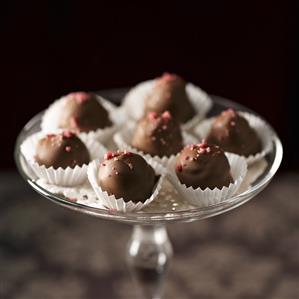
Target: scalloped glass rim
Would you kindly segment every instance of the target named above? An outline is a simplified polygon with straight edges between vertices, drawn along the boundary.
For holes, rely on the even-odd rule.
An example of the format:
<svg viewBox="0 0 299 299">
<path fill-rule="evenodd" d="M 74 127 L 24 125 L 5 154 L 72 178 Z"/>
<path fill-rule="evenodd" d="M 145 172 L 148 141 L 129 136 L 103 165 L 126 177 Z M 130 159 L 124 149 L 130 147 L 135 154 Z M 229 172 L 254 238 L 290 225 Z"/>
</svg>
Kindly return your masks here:
<svg viewBox="0 0 299 299">
<path fill-rule="evenodd" d="M 188 210 L 172 212 L 157 212 L 153 213 L 143 212 L 133 212 L 129 213 L 111 212 L 107 210 L 91 207 L 73 202 L 67 201 L 64 197 L 49 192 L 37 184 L 26 171 L 24 167 L 26 163 L 20 151 L 20 146 L 23 140 L 30 134 L 38 130 L 41 119 L 44 110 L 31 119 L 24 127 L 17 138 L 14 155 L 18 169 L 23 178 L 30 184 L 32 188 L 43 196 L 58 204 L 67 208 L 88 214 L 98 217 L 122 222 L 126 222 L 138 224 L 146 224 L 150 225 L 171 222 L 189 222 L 214 216 L 233 209 L 247 202 L 265 188 L 271 180 L 281 164 L 283 152 L 282 145 L 276 133 L 269 124 L 273 137 L 273 148 L 271 153 L 267 155 L 268 166 L 263 175 L 257 179 L 253 186 L 244 192 L 238 195 L 228 199 L 218 204 L 203 208 L 193 208 Z M 254 113 L 253 111 L 241 105 L 229 100 L 216 96 L 212 96 L 214 106 L 212 110 L 209 114 L 214 115 L 223 109 L 230 107 Z M 98 93 L 109 98 L 109 95 L 120 98 L 128 89 L 114 89 Z"/>
</svg>

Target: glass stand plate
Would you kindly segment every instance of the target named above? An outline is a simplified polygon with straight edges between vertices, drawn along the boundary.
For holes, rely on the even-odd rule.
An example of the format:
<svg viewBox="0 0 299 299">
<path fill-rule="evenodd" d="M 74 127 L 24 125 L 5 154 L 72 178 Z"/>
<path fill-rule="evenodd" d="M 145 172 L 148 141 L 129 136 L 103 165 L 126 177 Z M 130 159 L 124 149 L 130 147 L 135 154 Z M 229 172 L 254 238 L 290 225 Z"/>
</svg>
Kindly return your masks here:
<svg viewBox="0 0 299 299">
<path fill-rule="evenodd" d="M 40 130 L 41 119 L 44 112 L 40 112 L 27 123 L 18 136 L 15 147 L 15 160 L 19 171 L 22 176 L 31 186 L 35 190 L 44 197 L 64 207 L 94 216 L 105 219 L 134 224 L 133 234 L 128 246 L 127 259 L 134 277 L 143 293 L 146 298 L 160 298 L 161 294 L 162 284 L 172 253 L 172 248 L 166 230 L 165 225 L 175 222 L 189 222 L 206 218 L 218 215 L 235 208 L 245 203 L 251 199 L 264 189 L 269 183 L 278 169 L 282 159 L 283 152 L 281 143 L 275 131 L 269 125 L 273 144 L 271 152 L 265 157 L 267 166 L 263 173 L 255 180 L 247 190 L 224 201 L 218 204 L 203 208 L 192 207 L 177 211 L 134 212 L 128 213 L 113 212 L 106 210 L 95 208 L 74 202 L 68 200 L 64 197 L 50 192 L 36 183 L 35 178 L 20 151 L 20 145 L 30 135 Z M 212 116 L 227 108 L 232 108 L 256 114 L 256 113 L 247 108 L 229 100 L 216 96 L 212 96 L 214 104 L 208 116 Z M 100 95 L 118 104 L 128 89 L 114 89 L 105 91 L 99 92 Z"/>
</svg>

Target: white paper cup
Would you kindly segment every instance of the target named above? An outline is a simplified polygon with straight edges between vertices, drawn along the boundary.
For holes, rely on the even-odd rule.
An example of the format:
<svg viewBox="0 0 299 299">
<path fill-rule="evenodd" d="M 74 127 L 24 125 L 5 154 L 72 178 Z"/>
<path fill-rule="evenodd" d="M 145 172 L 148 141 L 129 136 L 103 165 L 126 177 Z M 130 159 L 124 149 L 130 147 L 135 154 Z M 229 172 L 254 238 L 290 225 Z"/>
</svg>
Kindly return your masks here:
<svg viewBox="0 0 299 299">
<path fill-rule="evenodd" d="M 166 156 L 160 157 L 156 155 L 152 156 L 149 154 L 144 153 L 144 152 L 137 149 L 132 146 L 131 143 L 134 133 L 136 125 L 135 123 L 131 123 L 123 129 L 115 134 L 114 134 L 113 138 L 118 147 L 138 154 L 142 156 L 147 159 L 152 159 L 166 167 L 170 158 L 175 156 L 177 155 L 172 155 L 168 157 Z M 183 144 L 186 145 L 190 144 L 199 143 L 198 142 L 197 138 L 183 131 L 182 132 L 183 140 Z"/>
<path fill-rule="evenodd" d="M 147 161 L 154 169 L 156 173 L 160 176 L 154 188 L 152 195 L 147 199 L 143 202 L 139 201 L 140 202 L 135 203 L 131 201 L 127 202 L 122 198 L 116 199 L 115 195 L 109 195 L 105 190 L 104 192 L 98 184 L 97 178 L 99 167 L 100 160 L 96 160 L 89 164 L 87 173 L 89 181 L 92 187 L 98 198 L 99 205 L 106 209 L 118 211 L 122 212 L 126 212 L 139 211 L 153 201 L 158 195 L 160 191 L 165 177 L 166 169 L 158 163 L 154 161 Z"/>
<path fill-rule="evenodd" d="M 108 111 L 109 117 L 113 124 L 112 126 L 101 129 L 99 129 L 85 133 L 86 132 L 82 132 L 77 135 L 81 136 L 85 136 L 95 139 L 101 143 L 104 143 L 111 138 L 120 125 L 125 121 L 125 114 L 121 109 L 117 107 L 107 100 L 97 95 L 98 100 L 104 108 Z M 45 132 L 55 131 L 59 130 L 59 123 L 61 115 L 61 111 L 63 111 L 65 103 L 67 99 L 67 96 L 64 96 L 59 99 L 53 102 L 48 108 L 45 112 L 42 118 L 41 126 L 41 130 Z"/>
<path fill-rule="evenodd" d="M 135 121 L 139 120 L 144 114 L 145 100 L 148 95 L 152 90 L 157 79 L 145 81 L 140 83 L 134 87 L 128 92 L 123 101 L 124 112 L 125 111 L 129 118 Z M 203 119 L 208 112 L 212 106 L 212 101 L 210 97 L 203 90 L 196 86 L 191 83 L 187 83 L 186 88 L 186 92 L 189 99 L 197 114 L 190 120 L 183 124 L 184 129 L 189 130 L 196 124 Z"/>
<path fill-rule="evenodd" d="M 247 120 L 251 128 L 255 130 L 262 144 L 262 149 L 259 153 L 245 157 L 248 164 L 252 164 L 266 156 L 272 149 L 272 134 L 270 129 L 266 123 L 262 119 L 255 115 L 251 114 L 247 112 L 243 112 L 237 111 L 238 115 L 239 114 Z M 202 139 L 207 138 L 212 126 L 213 120 L 214 122 L 215 117 L 202 121 L 202 122 L 194 128 L 194 132 L 198 137 Z"/>
<path fill-rule="evenodd" d="M 82 184 L 87 178 L 87 164 L 83 164 L 82 166 L 75 166 L 74 168 L 68 167 L 64 169 L 60 167 L 57 170 L 52 167 L 47 167 L 43 165 L 40 165 L 35 161 L 36 149 L 37 144 L 40 139 L 45 136 L 45 132 L 39 132 L 34 134 L 29 137 L 22 143 L 21 147 L 21 151 L 31 168 L 37 176 L 38 178 L 43 179 L 45 183 L 52 184 L 60 186 L 76 186 Z M 78 136 L 86 146 L 88 150 L 90 155 L 91 161 L 98 158 L 102 156 L 106 153 L 107 149 L 102 145 L 96 141 L 91 139 L 87 136 Z M 61 131 L 55 131 L 56 133 Z"/>
<path fill-rule="evenodd" d="M 225 153 L 230 165 L 231 170 L 231 174 L 234 182 L 227 187 L 225 185 L 222 189 L 216 188 L 212 189 L 208 188 L 204 189 L 198 188 L 188 187 L 180 182 L 176 174 L 175 168 L 176 162 L 177 157 L 174 157 L 169 160 L 168 167 L 168 178 L 176 188 L 180 194 L 184 197 L 184 199 L 193 205 L 201 207 L 206 207 L 217 204 L 233 196 L 237 191 L 245 177 L 247 172 L 247 165 L 246 161 L 243 157 L 233 154 L 229 153 Z"/>
</svg>

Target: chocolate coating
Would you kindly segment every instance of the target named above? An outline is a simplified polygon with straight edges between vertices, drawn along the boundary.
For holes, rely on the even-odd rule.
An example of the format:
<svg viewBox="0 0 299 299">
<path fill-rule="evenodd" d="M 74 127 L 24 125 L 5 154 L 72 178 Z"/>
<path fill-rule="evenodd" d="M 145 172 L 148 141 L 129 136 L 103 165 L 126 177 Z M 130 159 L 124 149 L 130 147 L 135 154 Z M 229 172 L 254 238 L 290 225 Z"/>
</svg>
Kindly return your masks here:
<svg viewBox="0 0 299 299">
<path fill-rule="evenodd" d="M 255 154 L 261 151 L 262 147 L 261 142 L 255 130 L 249 126 L 247 120 L 232 109 L 229 109 L 222 112 L 214 121 L 210 132 L 207 138 L 208 142 L 219 145 L 224 151 L 235 153 L 240 155 L 247 156 Z"/>
<path fill-rule="evenodd" d="M 105 190 L 109 195 L 113 195 L 117 198 L 123 198 L 126 202 L 130 201 L 137 202 L 139 201 L 144 202 L 151 196 L 156 180 L 155 173 L 153 169 L 140 155 L 125 151 L 120 151 L 116 152 L 108 152 L 105 156 L 104 160 L 100 165 L 98 175 L 98 182 L 104 192 Z"/>
<path fill-rule="evenodd" d="M 81 132 L 85 132 L 94 131 L 100 128 L 101 129 L 112 125 L 107 112 L 103 106 L 98 101 L 95 94 L 91 93 L 81 92 L 75 92 L 69 94 L 66 99 L 65 104 L 61 113 L 59 126 L 60 128 L 69 129 Z"/>
<path fill-rule="evenodd" d="M 60 167 L 64 169 L 68 167 L 74 168 L 76 165 L 81 166 L 89 163 L 90 159 L 89 153 L 85 145 L 75 134 L 68 131 L 58 134 L 49 134 L 39 140 L 36 149 L 36 154 L 35 159 L 38 164 L 43 165 L 47 167 L 52 167 L 56 169 Z"/>
<path fill-rule="evenodd" d="M 189 145 L 182 150 L 176 161 L 176 173 L 181 183 L 186 185 L 187 187 L 191 186 L 195 189 L 199 187 L 202 189 L 208 188 L 212 189 L 216 187 L 220 189 L 225 186 L 228 186 L 233 180 L 230 173 L 230 165 L 222 149 L 215 145 L 210 145 L 205 142 L 194 145 Z"/>
<path fill-rule="evenodd" d="M 155 112 L 150 112 L 139 121 L 136 128 L 134 135 L 132 139 L 132 146 L 143 152 L 154 156 L 156 155 L 160 157 L 166 156 L 168 157 L 173 154 L 177 154 L 183 147 L 183 140 L 181 130 L 179 125 L 172 117 L 170 113 L 167 111 L 162 114 L 158 114 Z"/>
<path fill-rule="evenodd" d="M 165 73 L 163 76 L 157 79 L 153 88 L 151 92 L 145 100 L 145 113 L 149 112 L 153 112 L 162 113 L 165 111 L 169 111 L 176 120 L 181 123 L 184 123 L 189 120 L 195 115 L 195 111 L 193 107 L 190 102 L 186 92 L 186 82 L 180 77 L 176 75 L 172 74 Z"/>
</svg>

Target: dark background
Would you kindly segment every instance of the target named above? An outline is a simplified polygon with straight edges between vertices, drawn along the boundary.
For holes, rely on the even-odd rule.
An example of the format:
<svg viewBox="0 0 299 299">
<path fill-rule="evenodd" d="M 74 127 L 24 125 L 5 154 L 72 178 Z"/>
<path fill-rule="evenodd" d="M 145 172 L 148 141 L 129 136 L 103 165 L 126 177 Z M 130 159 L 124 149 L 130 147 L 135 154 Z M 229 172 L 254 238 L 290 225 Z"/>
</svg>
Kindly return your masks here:
<svg viewBox="0 0 299 299">
<path fill-rule="evenodd" d="M 0 164 L 1 168 L 14 168 L 13 155 L 13 147 L 16 136 L 27 121 L 38 112 L 46 107 L 56 98 L 71 91 L 80 90 L 98 90 L 119 87 L 130 86 L 140 81 L 154 77 L 165 71 L 176 72 L 211 93 L 230 98 L 250 107 L 265 117 L 279 133 L 285 146 L 284 168 L 298 169 L 297 141 L 298 119 L 298 58 L 296 22 L 297 12 L 295 1 L 199 1 L 177 1 L 143 2 L 116 1 L 89 3 L 85 1 L 7 1 L 2 3 L 0 24 L 1 36 L 0 58 L 1 72 L 1 147 Z"/>
</svg>

